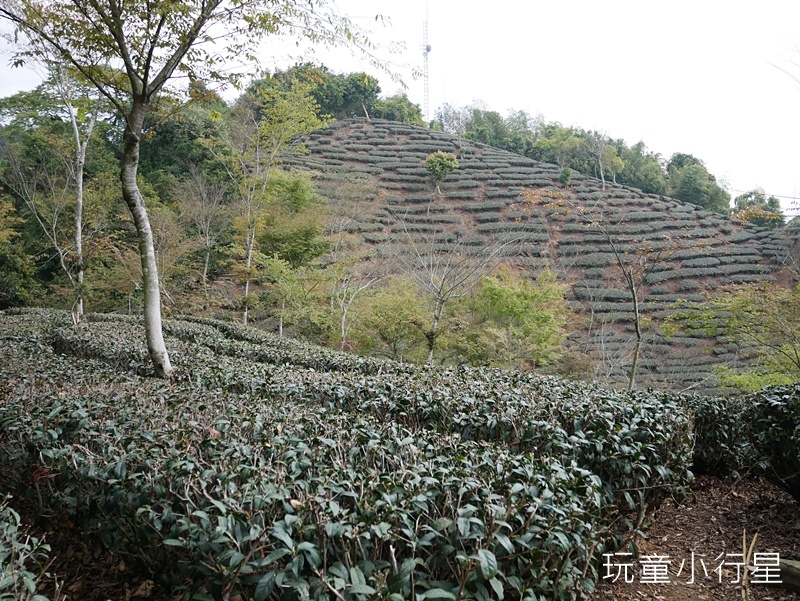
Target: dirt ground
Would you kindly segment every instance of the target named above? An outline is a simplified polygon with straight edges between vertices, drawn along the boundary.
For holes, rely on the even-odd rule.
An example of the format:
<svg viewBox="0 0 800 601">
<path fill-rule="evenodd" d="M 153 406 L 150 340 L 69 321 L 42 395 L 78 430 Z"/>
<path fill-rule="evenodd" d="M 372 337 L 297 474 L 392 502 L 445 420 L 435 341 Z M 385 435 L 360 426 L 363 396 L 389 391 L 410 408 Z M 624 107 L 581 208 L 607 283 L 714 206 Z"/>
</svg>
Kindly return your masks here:
<svg viewBox="0 0 800 601">
<path fill-rule="evenodd" d="M 600 576 L 611 575 L 601 581 L 592 599 L 615 601 L 736 601 L 746 599 L 750 601 L 800 601 L 800 596 L 753 582 L 780 578 L 771 568 L 777 554 L 782 559 L 800 559 L 800 505 L 780 489 L 763 480 L 748 480 L 733 484 L 715 478 L 699 477 L 693 487 L 694 494 L 679 506 L 667 501 L 650 519 L 646 540 L 639 540 L 639 557 L 611 556 L 605 560 Z M 762 567 L 749 575 L 750 584 L 743 598 L 741 572 L 743 535 L 746 531 L 749 546 L 754 535 L 758 534 L 749 565 Z M 627 579 L 634 582 L 625 583 L 625 563 L 632 564 Z"/>
<path fill-rule="evenodd" d="M 750 480 L 733 484 L 714 478 L 699 477 L 693 488 L 694 494 L 680 506 L 668 501 L 651 517 L 647 525 L 647 539 L 639 541 L 639 557 L 611 556 L 601 574 L 609 573 L 613 577 L 602 580 L 591 599 L 615 601 L 738 601 L 743 599 L 741 585 L 735 582 L 744 529 L 749 540 L 758 532 L 754 553 L 762 554 L 777 553 L 783 559 L 800 559 L 800 505 L 779 489 L 762 480 Z M 53 601 L 173 601 L 181 597 L 162 591 L 150 581 L 139 578 L 121 562 L 100 549 L 89 548 L 54 531 L 43 533 L 52 547 L 50 571 L 56 577 L 45 583 L 41 591 Z M 800 595 L 786 592 L 751 583 L 745 601 L 800 601 Z M 772 555 L 760 555 L 765 565 L 769 565 Z M 628 574 L 629 583 L 625 582 L 625 563 L 631 564 Z M 694 566 L 694 581 L 690 582 L 692 562 Z"/>
</svg>

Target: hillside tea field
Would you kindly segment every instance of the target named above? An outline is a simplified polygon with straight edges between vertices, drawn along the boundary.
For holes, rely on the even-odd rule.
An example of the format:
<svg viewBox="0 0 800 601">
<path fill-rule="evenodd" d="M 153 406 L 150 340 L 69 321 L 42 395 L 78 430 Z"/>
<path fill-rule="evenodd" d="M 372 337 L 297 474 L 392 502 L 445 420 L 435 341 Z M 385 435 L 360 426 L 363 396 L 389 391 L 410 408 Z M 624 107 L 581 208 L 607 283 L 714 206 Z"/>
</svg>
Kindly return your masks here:
<svg viewBox="0 0 800 601">
<path fill-rule="evenodd" d="M 85 324 L 73 325 L 68 313 L 25 310 L 0 313 L 0 489 L 36 506 L 39 514 L 55 523 L 73 523 L 82 535 L 91 535 L 130 566 L 187 599 L 558 599 L 576 599 L 592 591 L 599 576 L 598 557 L 619 548 L 665 498 L 685 495 L 692 481 L 692 467 L 716 474 L 760 470 L 798 497 L 800 443 L 798 389 L 776 389 L 740 403 L 723 399 L 686 398 L 654 392 L 620 392 L 529 373 L 468 368 L 436 369 L 350 356 L 224 322 L 196 318 L 168 320 L 164 327 L 177 375 L 170 383 L 150 376 L 140 319 L 91 314 Z M 0 596 L 35 580 L 36 562 L 17 552 L 11 577 L 0 580 Z M 0 512 L 0 548 L 24 548 L 23 535 L 7 512 Z"/>
<path fill-rule="evenodd" d="M 672 390 L 705 389 L 712 385 L 715 366 L 748 367 L 734 339 L 713 340 L 680 331 L 665 337 L 659 326 L 675 312 L 675 301 L 698 302 L 731 286 L 788 279 L 798 242 L 798 229 L 769 230 L 708 211 L 699 206 L 627 186 L 605 183 L 587 173 L 573 173 L 567 186 L 560 181 L 561 168 L 439 131 L 377 119 L 346 119 L 310 133 L 304 141 L 309 154 L 286 156 L 286 165 L 312 173 L 321 193 L 331 199 L 331 211 L 347 217 L 346 230 L 376 248 L 412 239 L 422 246 L 446 253 L 457 249 L 478 256 L 494 246 L 501 246 L 503 259 L 533 274 L 549 268 L 569 287 L 570 305 L 586 322 L 570 339 L 571 346 L 591 355 L 596 379 L 621 385 L 628 379 L 634 346 L 636 311 L 646 323 L 638 366 L 640 385 Z M 458 166 L 436 189 L 422 163 L 435 152 L 448 152 L 458 157 Z M 617 251 L 624 271 L 636 273 L 638 310 L 634 308 L 631 294 L 617 263 Z M 352 198 L 347 197 L 345 182 L 350 186 Z"/>
</svg>

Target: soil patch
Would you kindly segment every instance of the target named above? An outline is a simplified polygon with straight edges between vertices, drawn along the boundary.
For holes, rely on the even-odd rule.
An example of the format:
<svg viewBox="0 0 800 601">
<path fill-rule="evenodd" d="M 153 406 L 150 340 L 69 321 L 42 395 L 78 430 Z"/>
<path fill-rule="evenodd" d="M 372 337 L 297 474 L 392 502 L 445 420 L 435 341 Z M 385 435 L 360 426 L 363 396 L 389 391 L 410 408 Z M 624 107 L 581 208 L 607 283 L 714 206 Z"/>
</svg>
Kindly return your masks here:
<svg viewBox="0 0 800 601">
<path fill-rule="evenodd" d="M 607 559 L 608 568 L 601 567 L 601 576 L 611 573 L 612 577 L 601 580 L 592 599 L 619 601 L 637 600 L 682 601 L 727 601 L 747 599 L 751 601 L 799 601 L 799 595 L 751 582 L 773 578 L 772 569 L 761 569 L 758 573 L 750 572 L 750 585 L 746 597 L 742 596 L 741 571 L 743 534 L 746 529 L 748 546 L 754 534 L 759 533 L 754 549 L 759 565 L 770 566 L 776 553 L 783 559 L 800 559 L 800 505 L 779 488 L 761 479 L 732 483 L 709 477 L 699 477 L 693 486 L 693 494 L 679 505 L 671 501 L 665 502 L 650 518 L 645 540 L 638 541 L 639 557 L 612 556 Z M 629 582 L 625 582 L 625 562 L 633 565 L 627 570 Z"/>
</svg>

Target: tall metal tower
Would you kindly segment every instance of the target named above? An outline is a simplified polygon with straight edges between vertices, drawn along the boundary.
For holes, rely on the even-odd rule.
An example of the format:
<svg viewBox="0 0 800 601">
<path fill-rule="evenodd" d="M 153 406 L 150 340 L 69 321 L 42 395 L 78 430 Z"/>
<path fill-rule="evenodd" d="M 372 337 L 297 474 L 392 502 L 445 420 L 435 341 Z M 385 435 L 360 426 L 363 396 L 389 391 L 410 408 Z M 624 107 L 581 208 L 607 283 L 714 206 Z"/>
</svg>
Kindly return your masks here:
<svg viewBox="0 0 800 601">
<path fill-rule="evenodd" d="M 431 47 L 428 42 L 428 28 L 427 1 L 426 3 L 426 14 L 423 29 L 423 67 L 424 89 L 424 114 L 426 122 L 430 122 L 429 107 L 429 70 L 428 57 L 431 50 Z"/>
</svg>

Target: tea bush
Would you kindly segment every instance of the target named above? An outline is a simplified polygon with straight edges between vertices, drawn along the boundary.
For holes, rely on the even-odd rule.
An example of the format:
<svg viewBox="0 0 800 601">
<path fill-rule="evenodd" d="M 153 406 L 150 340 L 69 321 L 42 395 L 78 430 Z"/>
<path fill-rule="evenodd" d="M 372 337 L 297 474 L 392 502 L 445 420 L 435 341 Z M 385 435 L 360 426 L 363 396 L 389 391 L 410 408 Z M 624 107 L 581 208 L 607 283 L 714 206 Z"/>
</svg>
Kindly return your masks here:
<svg viewBox="0 0 800 601">
<path fill-rule="evenodd" d="M 0 601 L 47 601 L 46 597 L 36 594 L 39 579 L 43 574 L 50 547 L 37 538 L 27 534 L 19 514 L 8 505 L 10 497 L 0 498 Z"/>
<path fill-rule="evenodd" d="M 503 444 L 467 440 L 458 435 L 437 433 L 313 403 L 295 403 L 286 396 L 253 397 L 256 386 L 245 396 L 223 391 L 199 373 L 210 368 L 227 372 L 231 367 L 200 353 L 174 355 L 183 375 L 174 385 L 128 377 L 128 381 L 89 393 L 82 362 L 28 348 L 28 368 L 55 367 L 62 394 L 36 394 L 29 389 L 0 406 L 0 429 L 7 466 L 41 461 L 57 478 L 47 480 L 43 509 L 56 514 L 68 510 L 76 521 L 130 563 L 158 575 L 163 583 L 179 586 L 192 581 L 197 598 L 220 598 L 237 592 L 260 600 L 271 596 L 327 598 L 332 589 L 349 599 L 455 596 L 487 599 L 489 595 L 536 599 L 570 599 L 590 588 L 597 575 L 590 559 L 605 537 L 598 504 L 602 497 L 599 479 L 586 470 L 550 457 L 518 452 Z M 249 371 L 263 385 L 277 373 L 257 375 Z M 111 368 L 94 366 L 91 373 L 106 372 Z"/>
<path fill-rule="evenodd" d="M 800 385 L 791 386 L 773 387 L 765 389 L 749 398 L 753 403 L 750 411 L 753 417 L 750 423 L 752 427 L 751 439 L 761 462 L 765 464 L 765 476 L 800 502 Z"/>
<path fill-rule="evenodd" d="M 451 191 L 445 190 L 444 195 L 447 198 L 453 200 L 473 200 L 478 197 L 478 193 L 474 191 L 469 190 Z"/>
<path fill-rule="evenodd" d="M 617 547 L 623 531 L 638 528 L 646 512 L 671 494 L 680 495 L 691 480 L 692 447 L 698 466 L 722 455 L 710 405 L 652 392 L 626 393 L 534 374 L 485 369 L 420 367 L 338 353 L 235 324 L 203 318 L 165 320 L 165 333 L 177 374 L 171 383 L 140 376 L 149 374 L 139 318 L 95 315 L 76 328 L 65 313 L 22 312 L 0 315 L 0 374 L 6 398 L 0 405 L 0 468 L 22 489 L 29 483 L 30 465 L 42 466 L 55 476 L 40 483 L 44 512 L 57 516 L 65 513 L 121 556 L 172 587 L 185 587 L 200 600 L 236 595 L 261 599 L 465 598 L 574 599 L 591 590 L 597 577 L 597 553 Z M 711 425 L 693 440 L 692 423 Z"/>
</svg>

